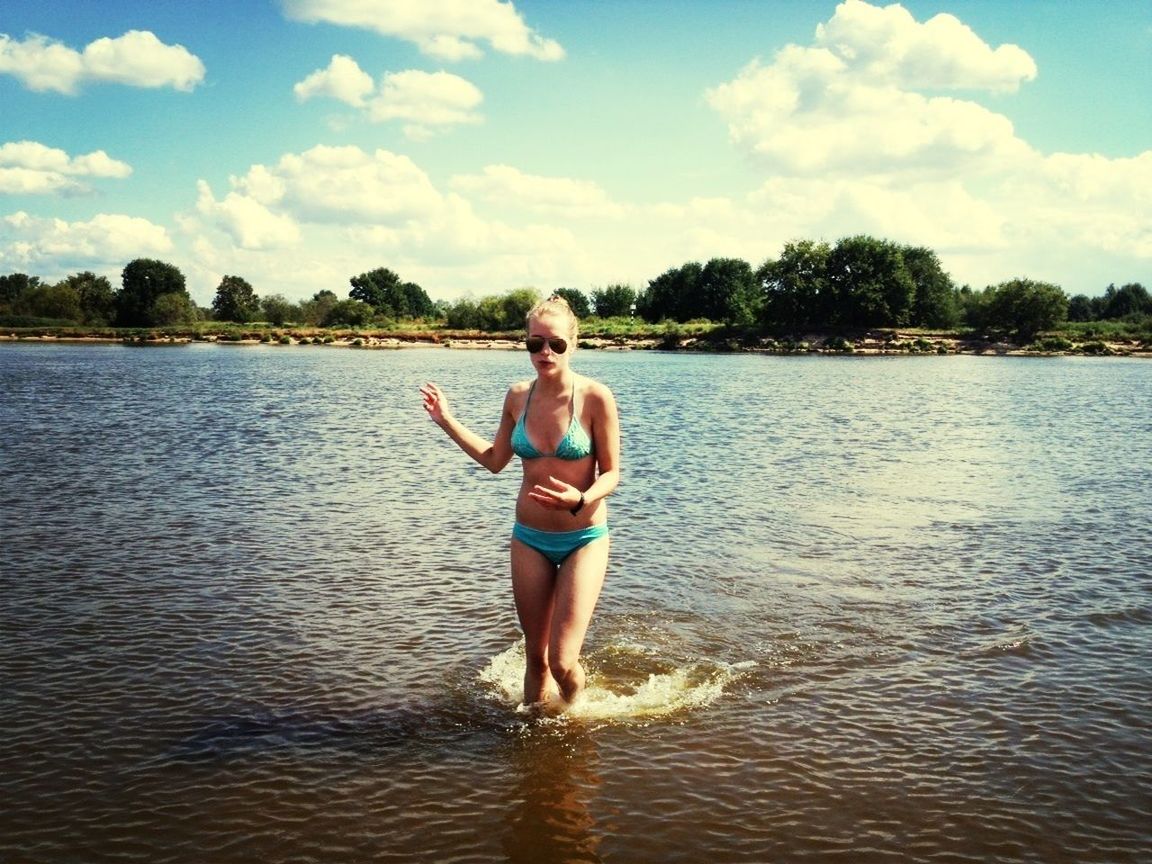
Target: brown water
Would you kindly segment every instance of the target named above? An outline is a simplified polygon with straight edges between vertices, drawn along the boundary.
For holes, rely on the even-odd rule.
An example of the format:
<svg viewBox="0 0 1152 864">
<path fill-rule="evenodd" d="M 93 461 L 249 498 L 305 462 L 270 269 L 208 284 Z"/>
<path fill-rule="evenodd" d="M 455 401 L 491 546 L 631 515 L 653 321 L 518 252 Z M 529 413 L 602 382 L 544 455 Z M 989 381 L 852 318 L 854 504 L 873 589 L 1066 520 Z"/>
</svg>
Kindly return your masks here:
<svg viewBox="0 0 1152 864">
<path fill-rule="evenodd" d="M 1152 364 L 1115 359 L 783 358 L 581 353 L 576 366 L 617 391 L 624 429 L 624 483 L 612 502 L 613 554 L 605 592 L 586 646 L 593 688 L 576 716 L 536 722 L 517 712 L 518 636 L 505 565 L 517 471 L 493 477 L 472 466 L 422 415 L 416 386 L 432 377 L 453 396 L 457 413 L 480 430 L 493 430 L 504 386 L 531 371 L 520 354 L 279 348 L 0 345 L 0 589 L 0 862 L 940 861 L 1132 862 L 1152 860 L 1152 475 Z"/>
</svg>

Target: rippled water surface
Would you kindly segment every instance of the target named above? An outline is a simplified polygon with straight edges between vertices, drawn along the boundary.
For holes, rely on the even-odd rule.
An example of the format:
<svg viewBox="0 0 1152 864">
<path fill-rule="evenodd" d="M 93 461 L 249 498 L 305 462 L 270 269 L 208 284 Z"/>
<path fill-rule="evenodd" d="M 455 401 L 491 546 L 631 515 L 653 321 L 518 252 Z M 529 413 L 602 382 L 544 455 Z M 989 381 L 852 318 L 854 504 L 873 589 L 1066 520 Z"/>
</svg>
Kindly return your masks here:
<svg viewBox="0 0 1152 864">
<path fill-rule="evenodd" d="M 582 352 L 575 365 L 615 389 L 622 413 L 625 479 L 611 504 L 613 561 L 585 652 L 593 683 L 582 711 L 557 721 L 530 721 L 515 710 L 521 658 L 505 563 L 518 466 L 492 477 L 473 465 L 423 416 L 416 387 L 427 378 L 442 384 L 462 420 L 491 435 L 506 384 L 532 371 L 519 353 L 434 350 L 362 351 L 309 347 L 0 345 L 0 589 L 0 862 L 706 862 L 1139 862 L 1152 856 L 1152 363 L 1122 359 L 798 358 Z"/>
</svg>

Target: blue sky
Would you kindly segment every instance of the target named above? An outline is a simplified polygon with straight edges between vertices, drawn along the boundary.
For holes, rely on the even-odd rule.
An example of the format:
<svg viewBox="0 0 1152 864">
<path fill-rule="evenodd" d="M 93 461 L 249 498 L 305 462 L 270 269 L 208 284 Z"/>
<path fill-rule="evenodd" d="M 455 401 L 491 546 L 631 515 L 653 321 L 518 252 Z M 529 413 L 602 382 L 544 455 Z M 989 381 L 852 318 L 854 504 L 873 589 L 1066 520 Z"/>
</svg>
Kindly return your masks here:
<svg viewBox="0 0 1152 864">
<path fill-rule="evenodd" d="M 517 287 L 593 289 L 620 282 L 639 288 L 668 268 L 723 255 L 761 264 L 793 239 L 836 239 L 860 233 L 933 248 L 957 282 L 979 288 L 1019 276 L 1056 282 L 1070 294 L 1100 294 L 1108 284 L 1152 280 L 1152 1 L 910 0 L 901 4 L 766 0 L 203 0 L 197 2 L 5 0 L 0 5 L 0 273 L 26 272 L 51 281 L 84 269 L 106 274 L 116 286 L 124 264 L 136 257 L 160 258 L 182 269 L 194 299 L 207 305 L 224 274 L 244 276 L 260 293 L 303 299 L 324 288 L 346 296 L 349 277 L 385 265 L 440 299 L 501 293 Z"/>
</svg>

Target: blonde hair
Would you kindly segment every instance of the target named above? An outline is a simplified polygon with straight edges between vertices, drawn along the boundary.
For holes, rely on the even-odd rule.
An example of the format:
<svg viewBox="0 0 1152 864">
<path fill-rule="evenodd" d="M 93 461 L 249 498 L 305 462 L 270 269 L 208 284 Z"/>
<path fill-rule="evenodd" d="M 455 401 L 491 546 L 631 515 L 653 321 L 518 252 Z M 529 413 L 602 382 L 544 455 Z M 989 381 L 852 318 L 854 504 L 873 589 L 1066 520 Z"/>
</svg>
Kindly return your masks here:
<svg viewBox="0 0 1152 864">
<path fill-rule="evenodd" d="M 553 315 L 568 318 L 568 333 L 569 341 L 575 346 L 578 336 L 578 319 L 567 301 L 561 295 L 554 294 L 548 298 L 536 304 L 526 315 L 526 328 L 530 327 L 531 319 L 538 319 L 545 315 Z"/>
</svg>

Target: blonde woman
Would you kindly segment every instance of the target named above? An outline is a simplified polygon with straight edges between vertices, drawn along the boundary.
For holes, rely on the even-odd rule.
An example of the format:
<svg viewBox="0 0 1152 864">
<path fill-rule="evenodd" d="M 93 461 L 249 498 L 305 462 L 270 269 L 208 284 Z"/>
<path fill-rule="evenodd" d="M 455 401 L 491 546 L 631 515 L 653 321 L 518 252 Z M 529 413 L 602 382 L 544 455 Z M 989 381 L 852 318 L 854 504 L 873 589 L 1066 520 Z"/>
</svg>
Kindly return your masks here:
<svg viewBox="0 0 1152 864">
<path fill-rule="evenodd" d="M 523 471 L 511 541 L 511 573 L 516 609 L 525 638 L 527 662 L 524 683 L 525 705 L 545 703 L 556 693 L 570 706 L 585 687 L 585 672 L 578 657 L 605 578 L 609 548 L 606 498 L 618 485 L 620 470 L 619 422 L 614 396 L 606 386 L 574 372 L 569 365 L 577 342 L 578 322 L 567 302 L 556 296 L 537 304 L 526 316 L 526 344 L 536 377 L 512 385 L 506 395 L 495 439 L 489 443 L 453 417 L 445 394 L 432 382 L 421 387 L 425 411 L 467 455 L 494 474 L 502 470 L 515 455 L 520 457 Z"/>
</svg>

